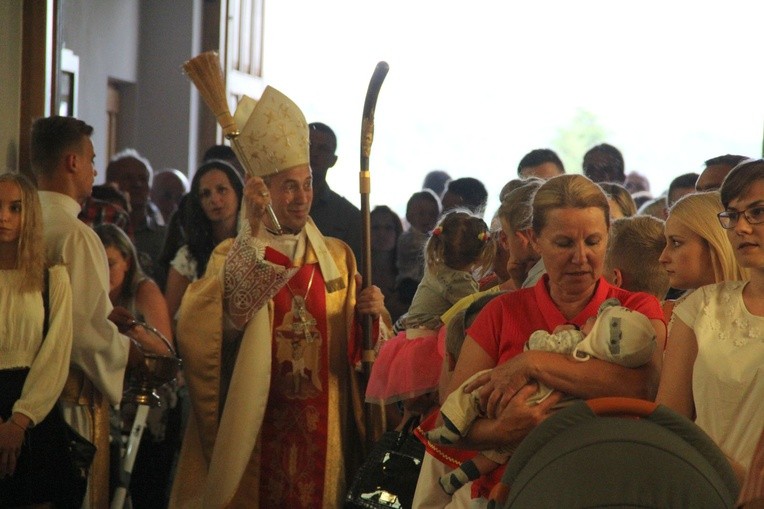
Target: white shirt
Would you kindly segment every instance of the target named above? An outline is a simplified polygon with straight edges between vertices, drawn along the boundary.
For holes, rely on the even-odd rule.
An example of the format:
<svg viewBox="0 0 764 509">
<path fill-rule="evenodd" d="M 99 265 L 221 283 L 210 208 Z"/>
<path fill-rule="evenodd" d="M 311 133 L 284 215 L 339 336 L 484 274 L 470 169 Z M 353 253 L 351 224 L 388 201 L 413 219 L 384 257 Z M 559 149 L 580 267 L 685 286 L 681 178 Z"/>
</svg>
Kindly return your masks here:
<svg viewBox="0 0 764 509">
<path fill-rule="evenodd" d="M 193 282 L 198 279 L 197 272 L 197 262 L 191 253 L 187 245 L 183 245 L 178 250 L 175 256 L 171 262 L 171 267 L 175 269 L 178 273 L 190 281 Z"/>
<path fill-rule="evenodd" d="M 62 193 L 39 191 L 43 214 L 43 234 L 48 264 L 64 263 L 68 269 L 73 297 L 72 311 L 73 317 L 73 340 L 71 356 L 71 364 L 81 369 L 111 404 L 118 404 L 122 398 L 124 372 L 126 367 L 130 340 L 120 334 L 108 317 L 113 308 L 109 298 L 109 279 L 108 264 L 104 248 L 96 233 L 77 218 L 81 207 L 74 199 Z"/>
<path fill-rule="evenodd" d="M 68 374 L 72 339 L 71 291 L 66 268 L 60 265 L 49 269 L 49 318 L 47 336 L 43 338 L 44 309 L 41 291 L 18 291 L 23 275 L 20 270 L 0 270 L 0 370 L 19 368 L 30 368 L 19 399 L 15 402 L 12 411 L 24 414 L 38 425 L 48 414 L 60 395 Z"/>
<path fill-rule="evenodd" d="M 674 316 L 693 329 L 697 339 L 698 352 L 693 369 L 692 384 L 693 397 L 697 416 L 695 421 L 719 446 L 725 453 L 747 468 L 751 462 L 755 446 L 764 425 L 764 326 L 764 317 L 751 314 L 745 306 L 742 295 L 745 282 L 734 281 L 704 286 L 694 291 L 674 308 Z"/>
</svg>

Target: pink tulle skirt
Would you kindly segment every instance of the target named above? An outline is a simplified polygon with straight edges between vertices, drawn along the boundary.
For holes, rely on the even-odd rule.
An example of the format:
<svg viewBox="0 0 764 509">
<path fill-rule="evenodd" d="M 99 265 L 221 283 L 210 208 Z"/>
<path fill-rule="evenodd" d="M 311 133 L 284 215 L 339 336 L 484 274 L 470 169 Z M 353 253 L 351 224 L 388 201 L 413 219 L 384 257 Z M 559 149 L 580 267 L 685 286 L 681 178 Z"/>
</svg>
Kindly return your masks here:
<svg viewBox="0 0 764 509">
<path fill-rule="evenodd" d="M 372 369 L 366 392 L 366 402 L 387 404 L 415 397 L 438 390 L 439 380 L 444 356 L 439 350 L 437 332 L 421 337 L 408 339 L 405 330 L 386 342 L 382 347 Z"/>
</svg>

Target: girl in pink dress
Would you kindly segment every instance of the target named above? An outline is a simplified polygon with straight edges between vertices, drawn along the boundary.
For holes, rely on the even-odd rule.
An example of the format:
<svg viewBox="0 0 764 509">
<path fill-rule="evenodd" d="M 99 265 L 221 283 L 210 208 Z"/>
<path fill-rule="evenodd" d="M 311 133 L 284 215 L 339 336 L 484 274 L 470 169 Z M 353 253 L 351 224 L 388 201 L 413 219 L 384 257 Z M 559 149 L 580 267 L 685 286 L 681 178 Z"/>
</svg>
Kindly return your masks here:
<svg viewBox="0 0 764 509">
<path fill-rule="evenodd" d="M 488 227 L 482 219 L 463 209 L 447 212 L 432 233 L 425 247 L 426 270 L 408 312 L 399 319 L 395 326 L 398 335 L 383 345 L 373 366 L 366 394 L 366 401 L 384 404 L 411 399 L 437 391 L 442 361 L 442 356 L 437 349 L 437 333 L 442 326 L 441 315 L 462 298 L 478 291 L 478 279 L 491 269 L 496 245 L 491 241 Z"/>
</svg>

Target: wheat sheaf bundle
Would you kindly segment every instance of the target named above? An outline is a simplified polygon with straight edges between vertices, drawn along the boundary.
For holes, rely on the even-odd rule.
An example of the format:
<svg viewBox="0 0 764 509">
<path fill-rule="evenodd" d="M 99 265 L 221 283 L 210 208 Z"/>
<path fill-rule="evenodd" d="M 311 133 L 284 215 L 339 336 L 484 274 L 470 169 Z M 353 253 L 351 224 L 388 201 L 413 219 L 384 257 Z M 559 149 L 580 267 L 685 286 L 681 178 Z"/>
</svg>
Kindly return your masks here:
<svg viewBox="0 0 764 509">
<path fill-rule="evenodd" d="M 183 65 L 184 70 L 196 87 L 207 105 L 214 114 L 226 137 L 231 138 L 239 135 L 237 127 L 228 107 L 223 73 L 218 53 L 214 51 L 207 51 L 187 61 Z"/>
</svg>

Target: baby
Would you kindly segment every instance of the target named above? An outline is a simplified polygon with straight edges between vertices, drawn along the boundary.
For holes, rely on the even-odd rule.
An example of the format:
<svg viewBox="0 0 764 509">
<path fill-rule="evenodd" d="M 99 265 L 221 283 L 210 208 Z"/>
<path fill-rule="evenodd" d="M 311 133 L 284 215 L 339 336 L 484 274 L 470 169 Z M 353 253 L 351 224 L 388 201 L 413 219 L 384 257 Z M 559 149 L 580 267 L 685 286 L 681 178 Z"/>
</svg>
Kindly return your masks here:
<svg viewBox="0 0 764 509">
<path fill-rule="evenodd" d="M 597 317 L 591 317 L 580 331 L 569 325 L 560 326 L 551 334 L 542 330 L 532 333 L 525 347 L 526 350 L 540 350 L 573 355 L 576 360 L 585 361 L 592 357 L 632 368 L 643 365 L 650 360 L 656 344 L 655 332 L 649 319 L 641 313 L 622 307 L 616 298 L 606 300 L 600 307 Z M 428 439 L 436 443 L 452 444 L 466 436 L 474 420 L 482 416 L 477 389 L 471 393 L 464 393 L 464 387 L 490 369 L 477 373 L 464 382 L 461 387 L 450 394 L 443 404 L 440 411 L 444 425 L 427 432 Z M 441 486 L 449 495 L 468 482 L 494 470 L 507 461 L 513 451 L 510 447 L 483 451 L 465 464 L 439 478 Z M 538 404 L 551 394 L 552 388 L 539 384 L 540 388 L 528 401 L 529 406 Z"/>
</svg>

